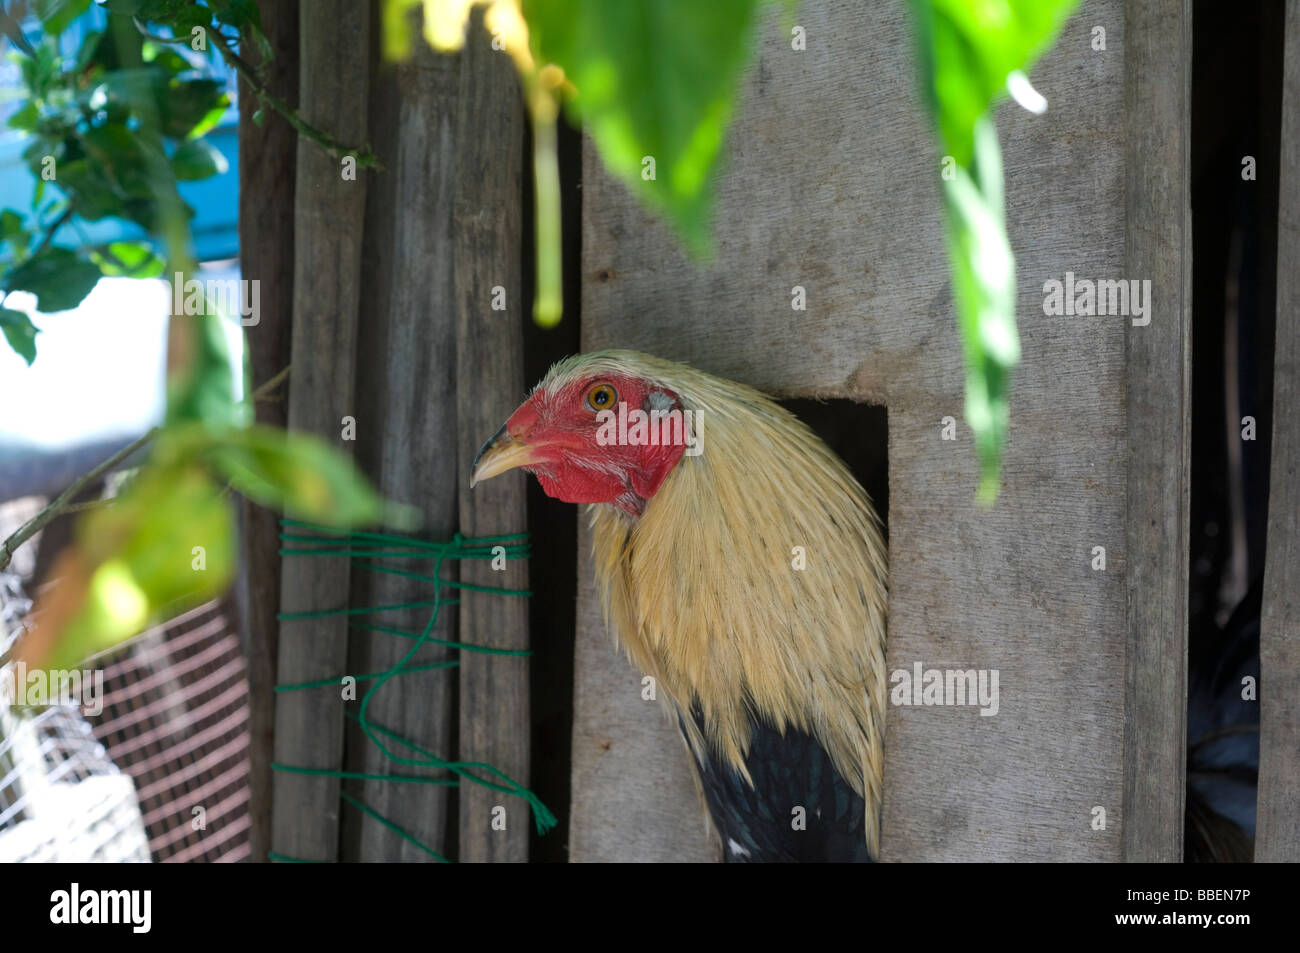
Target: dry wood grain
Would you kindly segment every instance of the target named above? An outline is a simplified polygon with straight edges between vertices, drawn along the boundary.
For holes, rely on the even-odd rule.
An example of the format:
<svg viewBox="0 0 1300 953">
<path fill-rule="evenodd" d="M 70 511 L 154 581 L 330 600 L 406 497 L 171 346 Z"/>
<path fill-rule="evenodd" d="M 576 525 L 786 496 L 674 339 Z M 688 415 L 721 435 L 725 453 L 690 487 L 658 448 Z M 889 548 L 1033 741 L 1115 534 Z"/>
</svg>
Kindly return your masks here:
<svg viewBox="0 0 1300 953">
<path fill-rule="evenodd" d="M 357 454 L 360 464 L 386 498 L 414 505 L 422 515 L 420 536 L 448 541 L 456 529 L 455 313 L 448 305 L 453 289 L 452 185 L 457 149 L 450 120 L 457 103 L 458 58 L 436 54 L 421 41 L 411 60 L 401 64 L 373 63 L 369 113 L 371 138 L 386 168 L 368 185 L 356 380 Z M 434 670 L 397 675 L 377 689 L 367 709 L 368 719 L 451 761 L 455 670 Z M 445 787 L 384 781 L 349 781 L 346 790 L 434 850 L 446 855 L 452 798 Z M 396 862 L 430 861 L 434 858 L 367 815 L 351 810 L 344 817 L 343 854 L 349 860 Z M 428 582 L 390 574 L 352 570 L 352 606 L 396 605 L 431 600 L 434 591 Z M 412 648 L 406 638 L 354 628 L 349 635 L 349 671 L 385 672 Z M 375 774 L 428 773 L 393 762 L 349 721 L 346 744 L 348 769 Z M 417 633 L 426 629 L 430 608 L 389 611 L 367 617 L 366 621 Z M 455 640 L 456 608 L 442 608 L 432 637 Z M 408 663 L 413 666 L 456 656 L 453 650 L 430 643 Z M 387 565 L 419 573 L 432 573 L 432 562 L 391 561 Z M 448 565 L 442 576 L 456 579 L 456 566 Z"/>
<path fill-rule="evenodd" d="M 239 134 L 240 174 L 239 241 L 242 277 L 259 282 L 261 311 L 259 323 L 246 330 L 252 381 L 256 384 L 269 380 L 290 363 L 294 264 L 294 189 L 297 137 L 289 123 L 275 114 L 259 125 L 252 119 L 261 104 L 241 81 Z M 271 845 L 272 753 L 279 623 L 276 618 L 280 602 L 279 516 L 273 511 L 242 500 L 240 506 L 241 530 L 240 617 L 249 678 L 249 717 L 250 859 L 264 862 Z M 285 0 L 262 9 L 261 24 L 275 55 L 264 68 L 263 82 L 274 95 L 293 106 L 298 101 L 298 0 Z M 288 383 L 279 389 L 274 400 L 257 402 L 256 415 L 259 424 L 286 425 Z"/>
<path fill-rule="evenodd" d="M 1258 818 L 1255 859 L 1262 862 L 1300 862 L 1300 813 L 1296 808 L 1296 792 L 1300 782 L 1300 418 L 1295 411 L 1300 389 L 1300 271 L 1300 1 L 1287 0 L 1285 26 L 1280 163 L 1276 333 L 1274 363 L 1274 418 L 1265 581 L 1261 621 L 1261 722 Z"/>
<path fill-rule="evenodd" d="M 460 85 L 456 113 L 457 170 L 454 205 L 454 312 L 457 316 L 456 361 L 458 378 L 460 527 L 465 536 L 505 535 L 527 530 L 524 473 L 503 474 L 470 490 L 468 477 L 476 451 L 512 413 L 525 391 L 522 322 L 531 320 L 531 305 L 522 292 L 524 118 L 519 86 L 508 57 L 491 48 L 490 37 L 476 24 L 461 55 Z M 529 661 L 526 657 L 460 652 L 459 759 L 486 762 L 526 787 L 529 783 L 530 735 Z M 526 862 L 533 818 L 525 800 L 464 782 L 459 789 L 459 860 L 474 862 Z M 463 591 L 461 595 L 460 641 L 498 648 L 525 649 L 529 646 L 528 605 L 524 598 Z M 485 586 L 527 589 L 529 573 L 526 560 L 506 560 L 504 570 L 494 570 L 490 562 L 477 560 L 461 563 L 461 579 Z M 493 288 L 505 289 L 507 310 L 492 310 Z"/>
<path fill-rule="evenodd" d="M 295 183 L 295 256 L 292 346 L 293 382 L 289 397 L 288 420 L 290 428 L 316 434 L 347 451 L 350 445 L 340 441 L 343 417 L 354 413 L 354 361 L 360 303 L 362 240 L 367 174 L 359 170 L 354 180 L 343 179 L 340 161 L 304 144 L 298 149 Z M 302 6 L 300 20 L 300 110 L 305 121 L 329 129 L 342 142 L 359 143 L 366 140 L 370 11 L 369 0 L 316 0 Z M 278 772 L 274 773 L 272 850 L 282 855 L 325 861 L 337 859 L 340 805 L 338 780 Z M 343 759 L 344 705 L 339 692 L 321 690 L 278 693 L 275 709 L 275 760 L 283 764 L 338 770 Z M 347 623 L 342 617 L 286 623 L 280 627 L 277 679 L 289 683 L 333 677 L 344 673 L 347 660 Z M 349 568 L 346 560 L 291 558 L 282 563 L 281 611 L 292 612 L 342 608 L 347 604 Z"/>
<path fill-rule="evenodd" d="M 1190 151 L 1192 12 L 1190 0 L 1130 0 L 1126 4 L 1125 83 L 1126 167 L 1126 275 L 1151 281 L 1153 307 L 1149 325 L 1128 327 L 1128 584 L 1123 843 L 1124 860 L 1175 862 L 1182 860 L 1186 769 L 1188 528 L 1190 483 L 1191 290 Z"/>
</svg>

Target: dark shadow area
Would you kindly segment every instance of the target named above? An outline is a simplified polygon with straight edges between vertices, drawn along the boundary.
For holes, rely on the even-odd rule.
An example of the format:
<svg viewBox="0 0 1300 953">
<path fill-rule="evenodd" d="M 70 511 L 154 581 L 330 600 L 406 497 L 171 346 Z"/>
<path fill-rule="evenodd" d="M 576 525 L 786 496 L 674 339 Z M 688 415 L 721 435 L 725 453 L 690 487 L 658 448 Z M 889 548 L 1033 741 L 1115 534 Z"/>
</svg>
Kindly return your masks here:
<svg viewBox="0 0 1300 953">
<path fill-rule="evenodd" d="M 1192 411 L 1188 665 L 1188 776 L 1184 858 L 1189 861 L 1252 859 L 1259 752 L 1259 696 L 1243 699 L 1243 678 L 1259 679 L 1259 614 L 1267 525 L 1272 407 L 1283 5 L 1269 3 L 1232 5 L 1199 0 L 1194 7 L 1191 204 L 1193 216 Z M 1245 173 L 1253 157 L 1254 179 Z"/>
<path fill-rule="evenodd" d="M 576 619 L 577 523 L 582 510 L 545 495 L 535 478 L 527 479 L 528 526 L 532 545 L 530 564 L 531 708 L 531 787 L 558 818 L 558 826 L 543 837 L 534 832 L 529 843 L 531 862 L 568 862 L 569 831 L 574 642 Z M 580 350 L 581 135 L 561 121 L 558 142 L 562 194 L 564 318 L 555 329 L 541 329 L 528 317 L 524 318 L 525 375 L 530 387 L 542 378 L 553 363 Z M 534 288 L 534 237 L 532 177 L 527 175 L 523 208 L 525 299 L 531 305 Z M 531 163 L 531 142 L 525 149 Z"/>
</svg>

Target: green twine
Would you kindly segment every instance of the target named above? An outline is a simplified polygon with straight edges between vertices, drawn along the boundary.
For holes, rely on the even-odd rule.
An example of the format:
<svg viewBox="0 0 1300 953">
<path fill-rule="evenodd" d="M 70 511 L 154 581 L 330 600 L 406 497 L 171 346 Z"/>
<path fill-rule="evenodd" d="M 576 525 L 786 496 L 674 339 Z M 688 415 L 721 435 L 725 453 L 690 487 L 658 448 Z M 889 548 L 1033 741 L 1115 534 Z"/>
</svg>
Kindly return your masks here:
<svg viewBox="0 0 1300 953">
<path fill-rule="evenodd" d="M 424 851 L 440 862 L 449 863 L 448 859 L 413 836 L 396 824 L 345 791 L 341 791 L 340 795 L 343 800 L 359 809 L 398 835 L 403 839 Z"/>
<path fill-rule="evenodd" d="M 388 728 L 372 723 L 366 713 L 375 693 L 396 675 L 458 666 L 457 660 L 444 660 L 421 665 L 408 665 L 423 644 L 432 643 L 459 650 L 510 656 L 529 656 L 530 650 L 499 649 L 432 637 L 441 607 L 459 603 L 458 599 L 441 599 L 442 587 L 513 596 L 530 596 L 529 590 L 490 587 L 443 579 L 440 571 L 445 560 L 494 559 L 493 547 L 503 546 L 505 558 L 523 558 L 530 552 L 525 533 L 467 539 L 457 532 L 452 541 L 443 543 L 371 532 L 341 533 L 297 521 L 283 520 L 281 526 L 312 530 L 315 535 L 281 533 L 281 542 L 310 545 L 280 549 L 282 556 L 348 556 L 360 569 L 403 576 L 432 584 L 434 599 L 391 605 L 277 614 L 280 621 L 297 621 L 338 616 L 355 616 L 402 609 L 423 608 L 433 609 L 424 631 L 417 633 L 373 623 L 352 623 L 348 627 L 415 640 L 409 650 L 387 671 L 355 676 L 356 681 L 374 681 L 362 700 L 358 714 L 349 713 L 369 739 L 387 758 L 403 766 L 441 769 L 458 776 L 453 778 L 338 771 L 272 763 L 272 770 L 311 776 L 458 786 L 461 778 L 494 791 L 523 798 L 530 806 L 539 836 L 553 828 L 558 821 L 537 795 L 491 765 L 481 762 L 448 762 Z M 442 863 L 451 861 L 352 795 L 340 789 L 340 798 Z M 360 560 L 364 558 L 405 558 L 434 560 L 433 574 L 427 575 Z M 275 691 L 290 691 L 340 685 L 343 676 L 276 686 Z M 381 735 L 421 756 L 407 757 L 397 754 L 380 739 Z M 280 862 L 312 862 L 271 852 L 267 857 Z M 480 777 L 475 771 L 497 778 Z"/>
<path fill-rule="evenodd" d="M 278 685 L 273 689 L 278 692 L 339 685 L 343 679 L 335 677 L 313 681 Z M 412 666 L 403 670 L 406 672 L 414 672 L 459 667 L 459 660 L 444 660 L 419 666 Z M 372 673 L 362 675 L 352 676 L 356 682 L 368 681 L 381 677 L 384 673 Z"/>
</svg>

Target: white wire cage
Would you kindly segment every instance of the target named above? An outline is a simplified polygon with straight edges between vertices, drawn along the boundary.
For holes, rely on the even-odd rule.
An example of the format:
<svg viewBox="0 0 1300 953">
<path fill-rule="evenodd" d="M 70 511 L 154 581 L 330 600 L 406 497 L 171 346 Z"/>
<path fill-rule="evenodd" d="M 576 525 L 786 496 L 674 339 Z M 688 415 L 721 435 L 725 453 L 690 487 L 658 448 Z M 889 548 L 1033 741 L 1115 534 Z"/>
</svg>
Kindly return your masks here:
<svg viewBox="0 0 1300 953">
<path fill-rule="evenodd" d="M 77 706 L 60 704 L 32 709 L 15 705 L 17 688 L 13 662 L 0 666 L 0 862 L 147 862 L 150 858 L 144 824 L 131 778 L 117 768 Z M 16 575 L 0 574 L 0 658 L 22 631 L 18 621 L 31 609 Z"/>
</svg>

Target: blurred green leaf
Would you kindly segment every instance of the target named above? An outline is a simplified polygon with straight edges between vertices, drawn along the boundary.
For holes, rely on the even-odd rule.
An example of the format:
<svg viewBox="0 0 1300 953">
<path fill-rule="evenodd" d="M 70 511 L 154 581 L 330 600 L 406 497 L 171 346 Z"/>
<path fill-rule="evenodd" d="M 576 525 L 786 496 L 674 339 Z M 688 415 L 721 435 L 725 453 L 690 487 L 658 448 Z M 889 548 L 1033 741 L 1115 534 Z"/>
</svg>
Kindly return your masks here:
<svg viewBox="0 0 1300 953">
<path fill-rule="evenodd" d="M 1008 432 L 1011 371 L 1020 355 L 1015 319 L 1015 263 L 1004 222 L 1003 176 L 1000 152 L 990 110 L 1013 72 L 1027 71 L 1037 57 L 1050 46 L 1077 0 L 912 0 L 922 85 L 943 153 L 954 160 L 941 179 L 946 240 L 966 369 L 965 417 L 973 433 L 980 466 L 979 500 L 989 503 L 997 497 L 1002 456 Z"/>
<path fill-rule="evenodd" d="M 212 581 L 223 587 L 233 568 L 233 537 L 232 514 L 219 486 L 202 467 L 193 465 L 167 466 L 154 461 L 146 464 L 120 496 L 105 507 L 90 510 L 77 529 L 82 550 L 97 564 L 114 558 L 123 562 L 152 607 L 161 607 L 193 593 L 212 593 Z M 199 572 L 192 568 L 194 546 L 204 547 L 208 569 Z"/>
<path fill-rule="evenodd" d="M 102 0 L 102 4 L 109 12 L 129 16 L 140 16 L 147 19 L 147 13 L 156 9 L 165 9 L 165 4 L 157 3 L 157 0 Z"/>
<path fill-rule="evenodd" d="M 123 241 L 101 246 L 91 253 L 92 260 L 98 265 L 103 275 L 128 277 L 137 279 L 158 277 L 164 273 L 165 264 L 154 252 L 152 246 L 145 242 L 129 242 Z"/>
<path fill-rule="evenodd" d="M 40 19 L 47 34 L 56 35 L 62 34 L 73 20 L 85 13 L 90 7 L 91 0 L 35 0 L 31 8 Z"/>
<path fill-rule="evenodd" d="M 11 209 L 4 209 L 0 214 L 0 238 L 11 247 L 16 255 L 20 255 L 26 251 L 30 240 L 30 234 L 25 230 L 23 217 Z"/>
<path fill-rule="evenodd" d="M 384 0 L 381 15 L 381 31 L 383 56 L 386 61 L 404 61 L 410 58 L 414 49 L 414 40 L 419 30 L 419 20 L 412 17 L 412 13 L 421 7 L 423 0 Z"/>
<path fill-rule="evenodd" d="M 961 332 L 966 369 L 965 417 L 973 433 L 981 466 L 980 498 L 990 502 L 997 494 L 1001 454 L 1008 430 L 1010 374 L 1020 355 L 1015 319 L 1014 257 L 1006 235 L 1002 212 L 1000 152 L 991 120 L 984 119 L 976 124 L 974 167 L 979 170 L 979 176 L 958 165 L 953 178 L 942 182 L 945 207 L 945 233 L 953 278 L 955 304 Z M 981 189 L 980 179 L 997 183 Z"/>
<path fill-rule="evenodd" d="M 377 524 L 385 519 L 385 502 L 371 487 L 347 456 L 317 437 L 257 425 L 227 434 L 211 449 L 209 457 L 215 469 L 226 477 L 238 491 L 261 505 L 283 510 L 287 514 L 331 526 L 354 526 Z"/>
<path fill-rule="evenodd" d="M 86 103 L 92 108 L 106 108 L 120 103 L 147 128 L 169 138 L 199 138 L 219 122 L 230 103 L 222 82 L 208 78 L 185 78 L 173 76 L 161 65 L 147 65 L 136 68 L 118 69 L 107 72 L 102 81 L 89 95 Z"/>
<path fill-rule="evenodd" d="M 55 246 L 49 246 L 39 254 L 10 271 L 4 282 L 7 289 L 26 291 L 38 297 L 37 309 L 45 314 L 76 308 L 94 287 L 100 276 L 100 269 L 71 250 Z"/>
<path fill-rule="evenodd" d="M 196 139 L 204 135 L 218 124 L 230 104 L 222 82 L 210 79 L 192 79 L 188 80 L 172 79 L 169 84 L 160 110 L 163 134 L 170 137 Z"/>
<path fill-rule="evenodd" d="M 171 158 L 171 168 L 177 180 L 184 181 L 200 180 L 216 175 L 224 174 L 228 168 L 228 162 L 222 153 L 205 140 L 187 140 L 179 146 Z"/>
<path fill-rule="evenodd" d="M 974 124 L 1005 89 L 1008 75 L 1017 70 L 1027 72 L 1042 52 L 1049 48 L 1078 0 L 910 0 L 918 33 L 923 88 L 937 123 L 943 150 L 964 167 L 972 161 Z"/>
<path fill-rule="evenodd" d="M 4 5 L 0 3 L 0 29 L 10 40 L 14 45 L 16 50 L 20 51 L 30 57 L 35 56 L 35 51 L 26 37 L 19 22 L 22 18 L 22 11 L 17 9 L 11 13 Z"/>
<path fill-rule="evenodd" d="M 36 357 L 35 336 L 39 331 L 24 312 L 6 308 L 0 308 L 0 329 L 12 349 L 23 357 L 29 367 Z"/>
<path fill-rule="evenodd" d="M 46 614 L 63 619 L 39 665 L 47 669 L 72 669 L 88 657 L 131 637 L 171 611 L 199 603 L 223 592 L 233 576 L 235 565 L 234 516 L 218 485 L 198 466 L 176 467 L 146 465 L 119 497 L 103 507 L 89 511 L 78 524 L 78 547 L 61 557 L 63 572 L 59 588 L 45 597 L 55 604 L 44 606 Z"/>
<path fill-rule="evenodd" d="M 760 2 L 756 0 L 624 0 L 615 4 L 592 0 L 524 0 L 523 11 L 530 30 L 530 43 L 538 64 L 556 63 L 578 90 L 568 109 L 592 136 L 604 165 L 650 206 L 665 212 L 691 249 L 701 255 L 711 249 L 712 182 L 744 68 L 753 50 Z M 654 180 L 642 177 L 650 170 L 646 158 L 654 159 Z"/>
<path fill-rule="evenodd" d="M 29 100 L 10 116 L 7 122 L 8 127 L 19 131 L 34 132 L 38 128 L 39 114 L 35 101 Z"/>
<path fill-rule="evenodd" d="M 57 185 L 69 198 L 79 217 L 87 221 L 98 221 L 106 217 L 128 217 L 125 203 L 113 183 L 105 177 L 104 167 L 83 158 L 61 163 Z"/>
<path fill-rule="evenodd" d="M 246 418 L 246 410 L 234 397 L 234 367 L 225 330 L 226 319 L 213 311 L 210 303 L 206 303 L 207 313 L 195 315 L 173 315 L 169 326 L 166 424 L 172 426 L 197 422 L 214 431 L 242 424 Z"/>
<path fill-rule="evenodd" d="M 162 68 L 173 75 L 186 72 L 192 69 L 190 62 L 182 56 L 170 45 L 150 40 L 145 42 L 142 47 L 142 59 L 152 66 Z"/>
</svg>

